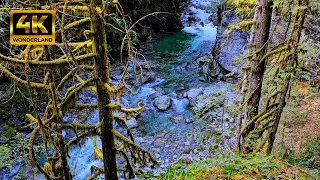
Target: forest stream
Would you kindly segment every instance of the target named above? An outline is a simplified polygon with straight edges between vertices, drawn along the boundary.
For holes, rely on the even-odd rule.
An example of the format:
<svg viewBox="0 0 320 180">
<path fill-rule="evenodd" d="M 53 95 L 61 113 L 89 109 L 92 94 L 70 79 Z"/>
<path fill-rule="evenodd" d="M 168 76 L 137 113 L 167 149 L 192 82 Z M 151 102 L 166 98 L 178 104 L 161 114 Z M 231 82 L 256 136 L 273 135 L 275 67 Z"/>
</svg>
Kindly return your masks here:
<svg viewBox="0 0 320 180">
<path fill-rule="evenodd" d="M 320 179 L 320 1 L 296 0 L 145 0 L 132 1 L 118 0 L 65 0 L 43 1 L 36 0 L 20 1 L 3 0 L 0 6 L 0 180 L 60 179 L 75 180 L 157 179 L 161 180 L 244 179 Z"/>
<path fill-rule="evenodd" d="M 76 0 L 42 1 L 33 0 L 29 1 L 4 1 L 0 6 L 0 113 L 0 179 L 7 180 L 60 179 L 71 180 L 157 179 L 161 180 L 182 179 L 194 180 L 211 179 L 320 179 L 320 1 L 304 0 L 256 0 L 223 1 L 219 0 L 164 0 L 160 1 L 144 0 L 135 1 L 113 0 Z"/>
<path fill-rule="evenodd" d="M 128 120 L 128 126 L 132 128 L 136 143 L 149 150 L 161 165 L 154 173 L 158 174 L 162 172 L 169 166 L 181 158 L 189 158 L 193 160 L 199 159 L 210 156 L 210 151 L 215 151 L 219 149 L 233 149 L 235 142 L 235 136 L 230 128 L 235 126 L 235 122 L 225 110 L 223 107 L 231 103 L 235 99 L 239 99 L 238 95 L 231 91 L 231 84 L 226 82 L 218 81 L 214 83 L 206 83 L 198 73 L 198 69 L 194 63 L 195 59 L 203 59 L 209 56 L 216 39 L 217 29 L 209 19 L 211 13 L 209 8 L 211 4 L 209 0 L 204 1 L 192 0 L 181 17 L 184 27 L 181 31 L 174 34 L 165 36 L 153 43 L 153 48 L 154 52 L 150 55 L 146 55 L 145 58 L 158 66 L 155 80 L 139 86 L 134 90 L 122 98 L 122 106 L 127 107 L 135 107 L 139 101 L 142 101 L 146 106 L 140 117 Z M 89 138 L 82 147 L 75 147 L 70 152 L 71 159 L 69 159 L 71 169 L 74 169 L 76 173 L 74 180 L 81 180 L 90 175 L 90 168 L 92 165 L 103 166 L 102 162 L 93 158 L 93 151 L 92 138 Z M 215 113 L 210 126 L 205 126 L 204 121 L 196 116 L 195 111 L 205 108 L 212 99 L 216 99 L 217 105 Z M 94 124 L 98 122 L 98 111 L 94 111 L 90 116 L 88 121 Z M 188 20 L 191 15 L 196 19 L 193 23 Z M 124 131 L 115 124 L 115 130 Z M 150 168 L 141 168 L 145 172 L 150 171 Z M 101 141 L 98 139 L 98 146 L 101 146 Z M 210 138 L 210 134 L 217 137 Z M 93 103 L 97 100 L 90 100 Z"/>
</svg>

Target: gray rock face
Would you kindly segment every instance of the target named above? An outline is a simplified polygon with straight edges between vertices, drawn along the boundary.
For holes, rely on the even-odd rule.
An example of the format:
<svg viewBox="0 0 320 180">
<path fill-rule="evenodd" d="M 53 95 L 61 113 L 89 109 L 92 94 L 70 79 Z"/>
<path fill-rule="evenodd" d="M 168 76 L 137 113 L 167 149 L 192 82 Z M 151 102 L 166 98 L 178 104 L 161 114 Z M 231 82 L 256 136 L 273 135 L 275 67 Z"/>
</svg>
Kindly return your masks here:
<svg viewBox="0 0 320 180">
<path fill-rule="evenodd" d="M 214 78 L 216 78 L 221 74 L 222 76 L 222 73 L 221 68 L 219 64 L 212 56 L 213 55 L 208 55 L 201 57 L 198 59 L 196 61 L 199 74 L 201 74 L 205 82 L 206 81 L 210 81 Z"/>
<path fill-rule="evenodd" d="M 155 98 L 154 103 L 155 107 L 158 109 L 162 111 L 166 111 L 167 110 L 171 107 L 172 103 L 172 99 L 168 96 L 166 95 L 162 95 L 162 96 Z"/>
<path fill-rule="evenodd" d="M 201 94 L 202 94 L 203 89 L 201 88 L 194 88 L 190 89 L 187 93 L 187 96 L 189 100 L 191 105 L 194 106 L 196 102 L 196 97 Z"/>
<path fill-rule="evenodd" d="M 230 12 L 232 13 L 226 13 L 225 16 L 222 17 L 221 25 L 225 27 L 226 27 L 231 24 L 239 21 L 240 20 L 236 14 L 235 12 Z"/>
<path fill-rule="evenodd" d="M 217 61 L 225 70 L 229 71 L 234 72 L 237 74 L 241 74 L 241 66 L 243 62 L 241 61 L 237 61 L 236 58 L 240 55 L 244 54 L 247 44 L 247 40 L 248 34 L 239 30 L 235 30 L 230 34 L 230 38 L 227 38 L 227 34 L 223 33 L 225 34 L 218 35 L 214 51 L 218 52 L 215 57 Z"/>
<path fill-rule="evenodd" d="M 231 24 L 234 23 L 239 22 L 240 20 L 234 11 L 231 13 L 227 13 L 223 16 L 221 24 L 223 26 L 218 26 L 218 31 L 217 36 L 216 43 L 214 46 L 213 51 L 214 59 L 220 64 L 223 69 L 228 71 L 233 72 L 236 74 L 241 74 L 241 68 L 240 68 L 243 63 L 243 61 L 235 60 L 239 55 L 244 55 L 245 50 L 248 42 L 248 33 L 246 32 L 242 32 L 239 30 L 235 30 L 229 34 L 226 33 L 226 27 Z"/>
<path fill-rule="evenodd" d="M 135 118 L 132 117 L 132 118 L 126 121 L 126 125 L 130 128 L 135 128 L 139 126 Z"/>
</svg>

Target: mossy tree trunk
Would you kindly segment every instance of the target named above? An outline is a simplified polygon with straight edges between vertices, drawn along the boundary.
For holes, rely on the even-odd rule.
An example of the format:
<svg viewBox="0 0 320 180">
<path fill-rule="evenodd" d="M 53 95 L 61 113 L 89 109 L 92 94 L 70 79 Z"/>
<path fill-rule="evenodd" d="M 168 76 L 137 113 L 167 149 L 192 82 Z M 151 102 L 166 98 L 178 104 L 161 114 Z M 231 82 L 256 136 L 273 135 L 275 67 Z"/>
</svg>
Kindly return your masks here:
<svg viewBox="0 0 320 180">
<path fill-rule="evenodd" d="M 46 72 L 50 74 L 48 75 L 49 91 L 49 97 L 51 96 L 53 108 L 52 109 L 52 114 L 54 118 L 56 123 L 60 125 L 63 124 L 63 120 L 58 111 L 58 106 L 57 102 L 58 98 L 54 77 L 52 70 L 50 70 Z M 64 138 L 62 134 L 62 129 L 61 127 L 57 127 L 57 137 L 59 145 L 58 148 L 59 153 L 61 157 L 61 164 L 63 168 L 63 177 L 67 180 L 71 180 L 72 178 L 69 165 L 68 166 L 67 156 L 65 150 L 65 145 Z M 50 61 L 51 59 L 49 51 L 48 46 L 44 46 L 43 55 L 45 61 Z M 55 173 L 55 176 L 59 175 L 59 172 L 52 172 Z M 54 163 L 52 163 L 52 167 L 54 167 Z"/>
<path fill-rule="evenodd" d="M 289 38 L 285 40 L 281 46 L 265 54 L 259 63 L 264 62 L 267 58 L 271 58 L 273 62 L 275 59 L 277 64 L 269 64 L 277 69 L 271 84 L 276 84 L 276 86 L 271 88 L 273 89 L 265 101 L 263 107 L 260 112 L 249 121 L 240 132 L 238 138 L 238 142 L 240 145 L 241 137 L 244 137 L 243 141 L 244 141 L 242 152 L 247 153 L 252 151 L 259 152 L 265 149 L 267 154 L 270 154 L 272 151 L 281 117 L 283 110 L 286 105 L 286 101 L 289 97 L 292 83 L 299 65 L 298 60 L 298 55 L 300 51 L 299 46 L 301 36 L 304 26 L 305 17 L 308 11 L 308 0 L 296 0 L 296 9 L 293 13 L 293 24 Z M 268 143 L 267 149 L 263 147 Z M 253 130 L 249 129 L 253 127 Z M 261 141 L 258 142 L 259 138 Z M 273 56 L 278 55 L 280 56 Z"/>
<path fill-rule="evenodd" d="M 294 18 L 293 30 L 291 33 L 290 38 L 288 43 L 288 47 L 292 47 L 291 51 L 286 53 L 286 58 L 284 62 L 285 62 L 289 63 L 294 69 L 298 64 L 298 54 L 299 50 L 298 49 L 300 44 L 299 44 L 304 26 L 305 18 L 307 13 L 307 9 L 309 2 L 309 0 L 298 0 L 298 3 L 299 7 L 304 7 L 304 9 L 300 10 L 296 15 Z M 275 115 L 274 124 L 271 130 L 270 136 L 268 140 L 269 142 L 267 149 L 267 154 L 270 155 L 272 151 L 278 128 L 283 110 L 286 105 L 286 101 L 290 87 L 291 81 L 291 76 L 290 76 L 285 79 L 283 94 L 280 97 L 280 102 L 279 109 Z"/>
<path fill-rule="evenodd" d="M 109 105 L 111 104 L 111 97 L 107 90 L 104 86 L 105 83 L 109 84 L 110 68 L 110 64 L 109 59 L 107 55 L 107 45 L 105 27 L 103 18 L 104 16 L 98 13 L 104 13 L 100 10 L 104 9 L 102 0 L 91 0 L 90 16 L 91 20 L 91 30 L 93 34 L 93 52 L 97 54 L 97 55 L 94 59 L 96 85 L 98 100 L 99 122 L 102 122 L 101 129 L 102 151 L 103 155 L 104 169 L 105 179 L 108 180 L 108 179 L 113 180 L 118 179 L 117 174 L 116 161 L 116 157 L 114 147 L 114 139 L 112 131 L 113 127 L 112 122 L 113 121 L 112 114 L 112 110 Z"/>
<path fill-rule="evenodd" d="M 256 13 L 256 22 L 252 36 L 253 36 L 253 44 L 250 44 L 249 48 L 253 48 L 253 52 L 258 52 L 252 57 L 250 65 L 251 68 L 249 76 L 249 85 L 247 105 L 246 112 L 246 120 L 248 121 L 258 114 L 261 95 L 263 76 L 265 69 L 265 61 L 261 62 L 260 61 L 265 54 L 267 48 L 266 44 L 269 38 L 269 31 L 271 23 L 272 5 L 272 1 L 268 0 L 257 0 L 257 5 L 255 15 Z M 244 133 L 244 142 L 246 138 L 250 131 L 254 129 L 253 124 L 247 128 L 247 133 Z M 249 147 L 246 147 L 242 150 L 252 153 L 253 149 Z"/>
</svg>

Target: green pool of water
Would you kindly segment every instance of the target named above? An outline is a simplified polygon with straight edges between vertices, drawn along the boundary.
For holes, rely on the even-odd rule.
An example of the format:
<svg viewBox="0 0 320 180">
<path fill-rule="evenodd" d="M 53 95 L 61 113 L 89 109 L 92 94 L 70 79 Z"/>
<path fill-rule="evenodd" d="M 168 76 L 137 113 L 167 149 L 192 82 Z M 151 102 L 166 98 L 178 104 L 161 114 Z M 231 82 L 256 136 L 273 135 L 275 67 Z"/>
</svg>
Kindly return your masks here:
<svg viewBox="0 0 320 180">
<path fill-rule="evenodd" d="M 158 56 L 155 58 L 165 58 L 169 57 L 174 56 L 182 52 L 187 49 L 190 45 L 189 41 L 192 39 L 193 35 L 181 31 L 174 34 L 165 36 L 160 39 L 153 44 L 153 48 L 156 56 Z"/>
</svg>

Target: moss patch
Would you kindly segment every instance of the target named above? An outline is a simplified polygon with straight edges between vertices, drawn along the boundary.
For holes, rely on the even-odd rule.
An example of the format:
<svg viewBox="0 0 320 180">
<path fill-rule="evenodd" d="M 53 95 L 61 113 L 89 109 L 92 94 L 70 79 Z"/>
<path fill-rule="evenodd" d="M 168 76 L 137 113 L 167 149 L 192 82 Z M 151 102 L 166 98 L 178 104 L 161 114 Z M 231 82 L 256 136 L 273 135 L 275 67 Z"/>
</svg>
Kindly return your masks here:
<svg viewBox="0 0 320 180">
<path fill-rule="evenodd" d="M 195 162 L 191 164 L 181 162 L 176 164 L 169 168 L 166 173 L 161 174 L 157 179 L 166 180 L 173 179 L 180 180 L 189 179 L 187 180 L 210 179 L 296 179 L 294 178 L 303 179 L 309 179 L 310 177 L 308 174 L 300 170 L 294 166 L 288 164 L 271 156 L 267 156 L 260 154 L 253 154 L 245 156 L 217 154 L 214 158 Z"/>
<path fill-rule="evenodd" d="M 9 139 L 15 136 L 16 132 L 16 128 L 8 125 L 4 125 L 5 130 L 3 134 L 5 137 Z"/>
</svg>

